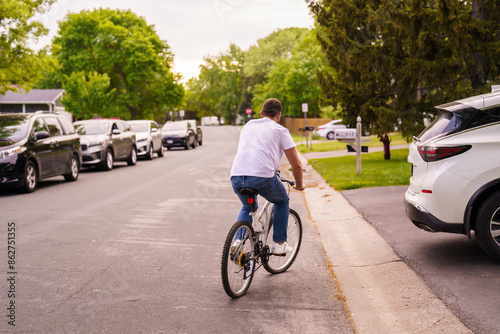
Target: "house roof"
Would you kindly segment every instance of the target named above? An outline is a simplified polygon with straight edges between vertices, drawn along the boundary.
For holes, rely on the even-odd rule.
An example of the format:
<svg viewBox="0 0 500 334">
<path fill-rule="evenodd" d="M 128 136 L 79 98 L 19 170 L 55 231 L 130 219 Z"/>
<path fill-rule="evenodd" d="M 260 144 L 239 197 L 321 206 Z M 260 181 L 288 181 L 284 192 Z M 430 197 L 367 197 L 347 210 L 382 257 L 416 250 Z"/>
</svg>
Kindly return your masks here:
<svg viewBox="0 0 500 334">
<path fill-rule="evenodd" d="M 55 103 L 62 95 L 65 89 L 33 89 L 28 92 L 21 90 L 17 92 L 7 91 L 6 95 L 0 95 L 0 104 L 44 104 Z"/>
</svg>

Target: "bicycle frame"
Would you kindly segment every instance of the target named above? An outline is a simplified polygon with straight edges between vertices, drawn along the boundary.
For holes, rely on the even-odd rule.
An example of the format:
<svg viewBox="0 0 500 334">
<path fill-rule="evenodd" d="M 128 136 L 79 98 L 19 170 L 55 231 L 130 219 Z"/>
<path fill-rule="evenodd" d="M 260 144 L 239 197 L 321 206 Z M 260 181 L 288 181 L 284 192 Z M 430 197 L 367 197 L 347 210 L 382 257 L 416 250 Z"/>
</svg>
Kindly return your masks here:
<svg viewBox="0 0 500 334">
<path fill-rule="evenodd" d="M 260 241 L 262 242 L 262 249 L 266 246 L 267 239 L 269 232 L 269 228 L 272 212 L 273 214 L 274 205 L 266 200 L 266 201 L 259 213 L 255 212 L 249 213 L 252 217 L 252 225 L 256 233 L 258 233 Z M 262 227 L 259 232 L 259 222 Z"/>
</svg>

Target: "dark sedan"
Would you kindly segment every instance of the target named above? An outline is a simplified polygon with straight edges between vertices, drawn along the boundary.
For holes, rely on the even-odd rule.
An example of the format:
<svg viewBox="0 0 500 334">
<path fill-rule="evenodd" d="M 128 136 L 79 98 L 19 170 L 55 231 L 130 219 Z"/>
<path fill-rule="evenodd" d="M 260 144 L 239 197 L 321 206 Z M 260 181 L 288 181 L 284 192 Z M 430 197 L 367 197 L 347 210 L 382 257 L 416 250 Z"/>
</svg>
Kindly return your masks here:
<svg viewBox="0 0 500 334">
<path fill-rule="evenodd" d="M 193 129 L 191 123 L 188 121 L 178 121 L 176 122 L 169 122 L 165 124 L 162 129 L 163 137 L 163 146 L 169 150 L 173 147 L 183 147 L 187 150 L 190 148 L 196 148 L 196 138 L 195 129 Z"/>
</svg>

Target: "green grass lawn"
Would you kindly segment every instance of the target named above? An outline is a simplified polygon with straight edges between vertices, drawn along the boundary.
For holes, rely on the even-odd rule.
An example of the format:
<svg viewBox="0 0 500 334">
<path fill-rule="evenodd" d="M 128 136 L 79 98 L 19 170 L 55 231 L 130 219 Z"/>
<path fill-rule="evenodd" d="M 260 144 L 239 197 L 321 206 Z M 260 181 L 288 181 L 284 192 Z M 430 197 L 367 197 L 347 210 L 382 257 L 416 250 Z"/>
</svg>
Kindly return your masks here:
<svg viewBox="0 0 500 334">
<path fill-rule="evenodd" d="M 346 150 L 346 143 L 341 143 L 335 140 L 325 140 L 319 143 L 312 143 L 312 151 L 305 145 L 297 145 L 297 150 L 302 153 L 317 152 L 333 151 L 338 150 Z M 407 141 L 402 137 L 401 133 L 395 133 L 389 135 L 391 145 L 396 145 L 407 144 Z M 383 146 L 382 142 L 375 136 L 370 136 L 368 137 L 362 137 L 362 139 L 367 139 L 371 140 L 370 142 L 362 143 L 362 146 L 374 147 L 379 146 Z M 297 143 L 301 142 L 301 136 L 292 136 Z"/>
<path fill-rule="evenodd" d="M 407 161 L 408 149 L 400 149 L 396 150 L 391 150 L 391 160 L 384 160 L 383 152 L 367 153 L 361 155 L 361 175 L 356 174 L 356 156 L 352 155 L 332 158 L 317 159 L 309 160 L 309 162 L 323 177 L 332 187 L 339 191 L 350 189 L 384 186 L 409 185 L 409 181 L 411 172 L 411 166 Z"/>
</svg>

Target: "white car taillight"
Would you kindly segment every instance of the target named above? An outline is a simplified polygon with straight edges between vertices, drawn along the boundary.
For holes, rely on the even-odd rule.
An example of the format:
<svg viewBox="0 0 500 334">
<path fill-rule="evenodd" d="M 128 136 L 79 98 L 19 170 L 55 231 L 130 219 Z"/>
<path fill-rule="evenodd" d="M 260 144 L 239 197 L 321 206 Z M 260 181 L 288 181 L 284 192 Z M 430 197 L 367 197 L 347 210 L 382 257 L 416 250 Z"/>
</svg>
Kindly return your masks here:
<svg viewBox="0 0 500 334">
<path fill-rule="evenodd" d="M 437 161 L 463 153 L 467 151 L 471 148 L 471 145 L 463 145 L 461 146 L 448 147 L 426 146 L 419 146 L 418 149 L 419 153 L 424 161 L 429 162 Z"/>
</svg>

